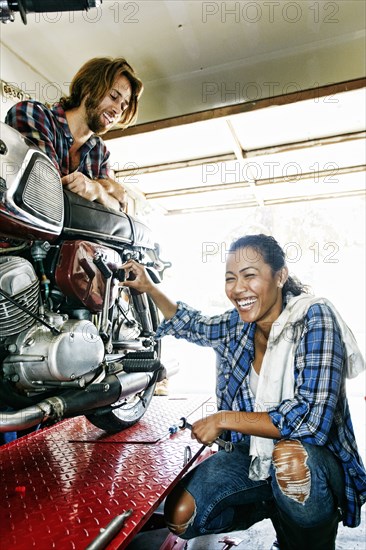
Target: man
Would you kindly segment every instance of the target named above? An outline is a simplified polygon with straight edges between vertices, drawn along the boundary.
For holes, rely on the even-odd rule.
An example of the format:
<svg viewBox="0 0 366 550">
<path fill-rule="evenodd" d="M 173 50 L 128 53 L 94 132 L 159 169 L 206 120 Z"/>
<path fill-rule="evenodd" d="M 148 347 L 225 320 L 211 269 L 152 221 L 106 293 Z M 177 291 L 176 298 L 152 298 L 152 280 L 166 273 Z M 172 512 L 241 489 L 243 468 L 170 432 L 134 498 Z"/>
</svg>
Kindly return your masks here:
<svg viewBox="0 0 366 550">
<path fill-rule="evenodd" d="M 60 102 L 50 108 L 35 100 L 20 101 L 7 112 L 5 122 L 17 130 L 41 149 L 53 162 L 60 174 L 62 182 L 65 188 L 91 201 L 95 201 L 108 208 L 119 211 L 126 209 L 126 193 L 122 185 L 110 177 L 108 163 L 109 153 L 103 141 L 100 137 L 117 123 L 125 127 L 134 122 L 137 116 L 138 102 L 144 87 L 133 69 L 124 58 L 113 58 L 102 57 L 92 59 L 84 64 L 76 74 L 71 82 L 69 96 L 60 98 Z M 0 445 L 16 438 L 16 432 L 0 435 Z"/>
<path fill-rule="evenodd" d="M 103 141 L 100 137 L 118 123 L 125 127 L 134 122 L 137 116 L 138 102 L 144 87 L 133 69 L 124 58 L 113 58 L 102 57 L 92 59 L 84 64 L 76 74 L 71 82 L 69 96 L 63 98 L 50 108 L 35 100 L 28 100 L 17 103 L 8 111 L 5 122 L 17 130 L 45 152 L 54 163 L 59 172 L 65 188 L 91 201 L 95 201 L 106 207 L 116 210 L 126 210 L 126 193 L 123 186 L 110 177 L 108 163 L 109 153 Z"/>
<path fill-rule="evenodd" d="M 89 200 L 98 202 L 104 206 L 116 210 L 126 210 L 126 193 L 123 186 L 109 177 L 108 163 L 109 153 L 100 136 L 118 123 L 125 128 L 137 119 L 138 102 L 143 90 L 142 83 L 125 59 L 101 57 L 92 59 L 84 64 L 75 75 L 70 85 L 69 96 L 63 97 L 50 109 L 38 101 L 30 100 L 19 102 L 8 111 L 5 122 L 17 130 L 30 140 L 49 156 L 59 172 L 65 188 Z M 167 378 L 157 384 L 155 395 L 168 395 Z"/>
</svg>

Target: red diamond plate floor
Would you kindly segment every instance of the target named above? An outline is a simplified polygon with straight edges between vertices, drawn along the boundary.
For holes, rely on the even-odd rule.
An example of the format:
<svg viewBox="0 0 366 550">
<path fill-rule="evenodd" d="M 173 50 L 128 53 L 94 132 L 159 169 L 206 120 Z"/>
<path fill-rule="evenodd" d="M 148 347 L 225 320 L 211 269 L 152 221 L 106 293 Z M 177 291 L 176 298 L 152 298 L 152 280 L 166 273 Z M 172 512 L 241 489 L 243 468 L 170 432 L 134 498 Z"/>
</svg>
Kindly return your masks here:
<svg viewBox="0 0 366 550">
<path fill-rule="evenodd" d="M 189 430 L 179 430 L 175 435 L 169 435 L 169 427 L 177 424 L 183 415 L 191 420 L 213 413 L 214 399 L 200 396 L 190 396 L 185 398 L 154 397 L 148 411 L 137 425 L 112 436 L 93 426 L 83 417 L 64 421 L 57 425 L 29 435 L 0 448 L 0 483 L 2 494 L 0 509 L 0 550 L 52 550 L 84 550 L 114 517 L 131 508 L 134 512 L 126 521 L 123 528 L 108 546 L 108 550 L 124 549 L 149 518 L 177 481 L 192 464 L 203 449 L 190 435 Z M 184 466 L 185 449 L 189 445 L 193 458 Z"/>
</svg>

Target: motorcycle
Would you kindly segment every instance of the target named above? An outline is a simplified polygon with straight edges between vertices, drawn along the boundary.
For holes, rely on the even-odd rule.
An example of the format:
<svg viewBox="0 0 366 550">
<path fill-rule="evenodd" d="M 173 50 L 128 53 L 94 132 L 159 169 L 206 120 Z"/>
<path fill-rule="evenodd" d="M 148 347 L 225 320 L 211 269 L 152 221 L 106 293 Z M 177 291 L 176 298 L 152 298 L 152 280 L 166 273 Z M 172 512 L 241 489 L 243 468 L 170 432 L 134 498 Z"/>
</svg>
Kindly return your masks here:
<svg viewBox="0 0 366 550">
<path fill-rule="evenodd" d="M 0 147 L 0 410 L 0 432 L 24 430 L 39 425 L 49 425 L 69 417 L 85 415 L 91 423 L 109 433 L 114 433 L 133 425 L 141 419 L 150 404 L 157 381 L 176 373 L 179 367 L 173 360 L 164 367 L 161 362 L 161 348 L 154 335 L 159 322 L 158 311 L 149 297 L 119 284 L 125 277 L 120 265 L 132 258 L 144 264 L 154 282 L 160 282 L 164 271 L 170 264 L 159 259 L 159 245 L 153 243 L 151 230 L 136 217 L 104 208 L 64 189 L 58 172 L 49 158 L 28 140 L 11 127 L 1 122 Z"/>
</svg>

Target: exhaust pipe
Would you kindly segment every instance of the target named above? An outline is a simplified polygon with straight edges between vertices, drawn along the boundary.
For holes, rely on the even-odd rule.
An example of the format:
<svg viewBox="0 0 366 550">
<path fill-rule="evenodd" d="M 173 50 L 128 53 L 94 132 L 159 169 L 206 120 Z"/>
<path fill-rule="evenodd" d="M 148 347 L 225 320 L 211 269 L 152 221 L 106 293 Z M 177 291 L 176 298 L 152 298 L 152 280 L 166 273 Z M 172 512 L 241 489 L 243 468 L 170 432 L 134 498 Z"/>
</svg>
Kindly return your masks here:
<svg viewBox="0 0 366 550">
<path fill-rule="evenodd" d="M 151 381 L 154 374 L 153 372 L 146 372 L 142 373 L 122 373 L 108 376 L 102 383 L 96 384 L 92 384 L 82 391 L 75 391 L 69 390 L 61 395 L 48 398 L 35 405 L 20 410 L 7 412 L 0 412 L 0 432 L 17 431 L 30 428 L 44 422 L 49 419 L 60 419 L 84 414 L 85 412 L 102 407 L 110 405 L 118 400 L 123 399 L 140 392 L 147 388 Z"/>
<path fill-rule="evenodd" d="M 51 405 L 46 400 L 36 405 L 25 408 L 17 411 L 5 412 L 0 412 L 0 432 L 17 431 L 33 427 L 43 422 L 51 417 L 52 409 Z"/>
<path fill-rule="evenodd" d="M 57 397 L 63 404 L 63 417 L 69 417 L 83 414 L 86 412 L 113 404 L 121 399 L 127 398 L 146 389 L 150 383 L 154 374 L 153 372 L 133 373 L 128 373 L 122 372 L 107 377 L 102 383 L 91 385 L 82 391 L 69 391 Z"/>
<path fill-rule="evenodd" d="M 167 379 L 179 371 L 179 365 L 177 361 L 173 360 L 166 363 L 164 367 L 151 372 L 122 372 L 108 376 L 101 383 L 93 384 L 82 390 L 69 390 L 58 396 L 48 398 L 34 405 L 16 411 L 4 412 L 0 411 L 0 432 L 17 431 L 27 429 L 42 423 L 49 419 L 58 420 L 68 417 L 82 415 L 86 412 L 113 404 L 121 399 L 127 398 L 146 389 L 152 381 L 154 375 L 163 371 Z"/>
</svg>

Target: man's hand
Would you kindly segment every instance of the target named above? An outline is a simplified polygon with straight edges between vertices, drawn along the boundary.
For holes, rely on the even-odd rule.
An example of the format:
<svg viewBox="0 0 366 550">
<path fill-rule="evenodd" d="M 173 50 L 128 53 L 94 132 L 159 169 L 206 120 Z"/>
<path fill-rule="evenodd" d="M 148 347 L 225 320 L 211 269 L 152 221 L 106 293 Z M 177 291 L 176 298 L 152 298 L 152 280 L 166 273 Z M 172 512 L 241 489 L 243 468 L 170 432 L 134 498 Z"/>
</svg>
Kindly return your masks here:
<svg viewBox="0 0 366 550">
<path fill-rule="evenodd" d="M 76 171 L 62 177 L 62 183 L 65 188 L 91 201 L 94 201 L 98 199 L 98 193 L 99 183 L 86 177 L 83 173 Z"/>
<path fill-rule="evenodd" d="M 110 178 L 106 178 L 97 181 L 103 186 L 107 193 L 113 197 L 118 201 L 120 205 L 122 210 L 126 211 L 127 203 L 127 192 L 121 184 Z"/>
<path fill-rule="evenodd" d="M 79 171 L 76 171 L 62 177 L 62 183 L 66 189 L 79 195 L 88 200 L 97 202 L 108 208 L 118 211 L 125 209 L 126 201 L 125 191 L 122 186 L 112 180 L 92 180 Z M 119 198 L 116 197 L 117 189 L 119 192 Z M 111 182 L 115 184 L 112 190 Z"/>
</svg>

